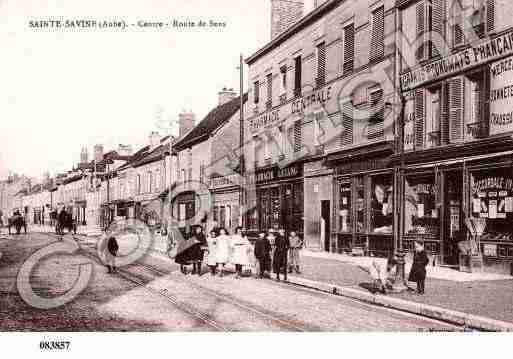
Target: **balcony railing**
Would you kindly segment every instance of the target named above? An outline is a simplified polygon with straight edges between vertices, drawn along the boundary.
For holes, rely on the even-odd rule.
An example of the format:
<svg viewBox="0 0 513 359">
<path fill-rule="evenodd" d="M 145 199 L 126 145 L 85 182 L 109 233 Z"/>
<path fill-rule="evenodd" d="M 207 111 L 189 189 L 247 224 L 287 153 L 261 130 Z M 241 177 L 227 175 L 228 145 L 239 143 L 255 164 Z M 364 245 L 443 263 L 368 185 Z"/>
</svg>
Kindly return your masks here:
<svg viewBox="0 0 513 359">
<path fill-rule="evenodd" d="M 369 123 L 367 127 L 367 136 L 368 140 L 378 139 L 383 137 L 384 135 L 384 126 L 383 122 L 379 122 L 375 123 Z"/>
<path fill-rule="evenodd" d="M 477 122 L 475 123 L 467 124 L 467 134 L 468 134 L 474 138 L 479 139 L 484 138 L 488 136 L 488 130 L 484 122 Z"/>
<path fill-rule="evenodd" d="M 439 131 L 433 131 L 428 133 L 428 140 L 429 144 L 433 147 L 438 146 L 440 146 L 441 142 L 441 132 Z"/>
</svg>

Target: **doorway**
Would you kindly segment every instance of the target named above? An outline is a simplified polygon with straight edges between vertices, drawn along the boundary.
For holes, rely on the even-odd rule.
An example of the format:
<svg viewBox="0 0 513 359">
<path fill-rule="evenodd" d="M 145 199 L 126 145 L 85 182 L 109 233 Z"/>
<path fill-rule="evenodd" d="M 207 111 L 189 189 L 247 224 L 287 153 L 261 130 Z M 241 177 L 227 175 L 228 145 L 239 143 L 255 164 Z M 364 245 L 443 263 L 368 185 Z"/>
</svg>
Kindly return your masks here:
<svg viewBox="0 0 513 359">
<path fill-rule="evenodd" d="M 323 240 L 323 244 L 325 252 L 330 252 L 330 240 L 331 234 L 330 217 L 331 219 L 330 212 L 330 200 L 321 200 L 321 237 Z"/>
<path fill-rule="evenodd" d="M 463 172 L 459 170 L 447 171 L 444 176 L 444 210 L 443 240 L 442 247 L 442 264 L 452 266 L 458 264 L 458 242 L 465 239 L 465 229 L 463 207 Z"/>
</svg>

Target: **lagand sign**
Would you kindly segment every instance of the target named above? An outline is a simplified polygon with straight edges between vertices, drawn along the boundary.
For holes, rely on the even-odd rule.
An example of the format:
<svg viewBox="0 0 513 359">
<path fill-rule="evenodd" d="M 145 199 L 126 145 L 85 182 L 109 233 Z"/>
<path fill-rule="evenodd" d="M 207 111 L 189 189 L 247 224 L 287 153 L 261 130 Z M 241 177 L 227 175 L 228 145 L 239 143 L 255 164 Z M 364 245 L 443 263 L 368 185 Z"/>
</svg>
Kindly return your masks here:
<svg viewBox="0 0 513 359">
<path fill-rule="evenodd" d="M 458 73 L 488 62 L 496 60 L 509 55 L 513 55 L 513 30 L 507 33 L 494 39 L 485 41 L 447 57 L 441 59 L 427 64 L 401 75 L 401 87 L 402 91 L 408 91 L 418 87 L 429 82 L 438 80 Z"/>
</svg>

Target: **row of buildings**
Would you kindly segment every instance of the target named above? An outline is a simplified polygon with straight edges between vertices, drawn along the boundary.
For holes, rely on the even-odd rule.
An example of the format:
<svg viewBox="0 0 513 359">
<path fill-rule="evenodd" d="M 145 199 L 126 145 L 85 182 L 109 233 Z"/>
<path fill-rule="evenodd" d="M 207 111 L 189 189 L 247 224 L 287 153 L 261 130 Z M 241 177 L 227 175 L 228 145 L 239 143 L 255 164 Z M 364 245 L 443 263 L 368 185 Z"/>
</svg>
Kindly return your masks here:
<svg viewBox="0 0 513 359">
<path fill-rule="evenodd" d="M 79 168 L 61 181 L 62 202 L 84 203 L 80 214 L 88 222 L 111 216 L 144 216 L 164 221 L 173 218 L 183 226 L 186 221 L 201 222 L 213 220 L 231 229 L 242 222 L 252 233 L 282 226 L 300 233 L 309 249 L 339 253 L 346 252 L 382 256 L 394 251 L 412 250 L 414 241 L 423 241 L 435 265 L 458 265 L 458 242 L 478 234 L 486 271 L 510 273 L 513 260 L 513 105 L 509 98 L 513 95 L 513 3 L 505 0 L 316 0 L 314 9 L 305 14 L 302 0 L 271 0 L 271 41 L 245 60 L 249 69 L 248 92 L 242 99 L 229 90 L 220 92 L 219 105 L 197 124 L 186 113 L 179 118 L 184 129 L 178 138 L 150 136 L 149 145 L 131 156 L 115 151 L 94 162 L 102 166 L 98 191 L 83 191 L 84 197 L 75 199 L 71 185 L 91 187 Z"/>
</svg>

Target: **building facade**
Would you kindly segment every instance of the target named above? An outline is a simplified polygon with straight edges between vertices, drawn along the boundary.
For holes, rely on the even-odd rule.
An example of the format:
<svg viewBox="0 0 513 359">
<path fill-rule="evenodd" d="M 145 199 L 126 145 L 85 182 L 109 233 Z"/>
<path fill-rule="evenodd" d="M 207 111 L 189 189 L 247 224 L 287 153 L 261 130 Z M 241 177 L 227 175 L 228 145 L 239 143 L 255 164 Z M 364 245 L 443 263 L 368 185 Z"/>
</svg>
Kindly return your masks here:
<svg viewBox="0 0 513 359">
<path fill-rule="evenodd" d="M 390 161 L 394 148 L 394 105 L 397 100 L 394 77 L 395 49 L 393 37 L 384 35 L 395 31 L 395 0 L 350 2 L 333 0 L 320 2 L 314 10 L 303 17 L 246 60 L 249 67 L 249 110 L 245 138 L 250 142 L 245 152 L 248 163 L 248 182 L 255 184 L 254 211 L 247 224 L 259 231 L 280 227 L 299 232 L 309 249 L 341 252 L 357 250 L 383 256 L 394 249 L 394 218 L 393 214 L 394 168 Z M 283 11 L 272 14 L 273 22 L 279 21 Z"/>
<path fill-rule="evenodd" d="M 411 248 L 414 240 L 421 240 L 433 255 L 432 260 L 445 265 L 457 265 L 460 260 L 458 242 L 476 235 L 487 271 L 511 273 L 513 257 L 513 187 L 513 175 L 511 164 L 513 159 L 511 85 L 513 81 L 513 3 L 499 0 L 463 1 L 426 0 L 422 1 L 398 1 L 399 22 L 398 27 L 401 58 L 398 62 L 401 95 L 404 109 L 402 125 L 402 140 L 394 161 L 401 169 L 401 221 L 399 234 L 405 249 Z"/>
</svg>

